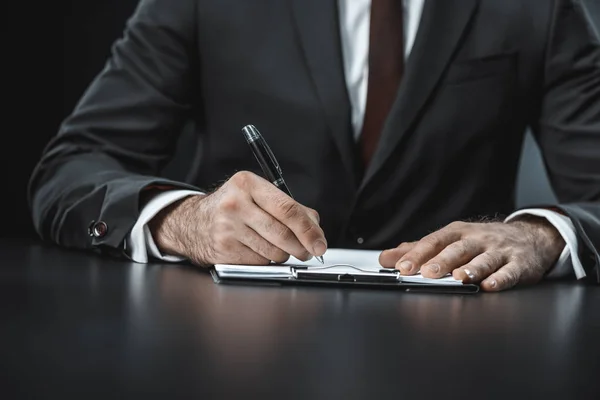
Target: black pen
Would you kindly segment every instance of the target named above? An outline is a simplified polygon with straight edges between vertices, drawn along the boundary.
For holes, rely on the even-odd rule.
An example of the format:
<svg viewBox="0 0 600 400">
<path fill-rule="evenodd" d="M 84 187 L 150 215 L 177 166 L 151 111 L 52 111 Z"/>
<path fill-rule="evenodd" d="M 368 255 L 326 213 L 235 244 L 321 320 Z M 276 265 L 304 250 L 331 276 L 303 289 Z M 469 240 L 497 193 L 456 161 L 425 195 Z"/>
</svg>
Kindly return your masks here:
<svg viewBox="0 0 600 400">
<path fill-rule="evenodd" d="M 266 179 L 289 196 L 293 198 L 293 197 L 288 187 L 283 178 L 282 171 L 275 157 L 270 148 L 256 127 L 252 125 L 247 125 L 242 130 L 244 136 L 260 166 L 262 169 Z M 315 256 L 323 265 L 324 263 L 323 256 Z"/>
</svg>

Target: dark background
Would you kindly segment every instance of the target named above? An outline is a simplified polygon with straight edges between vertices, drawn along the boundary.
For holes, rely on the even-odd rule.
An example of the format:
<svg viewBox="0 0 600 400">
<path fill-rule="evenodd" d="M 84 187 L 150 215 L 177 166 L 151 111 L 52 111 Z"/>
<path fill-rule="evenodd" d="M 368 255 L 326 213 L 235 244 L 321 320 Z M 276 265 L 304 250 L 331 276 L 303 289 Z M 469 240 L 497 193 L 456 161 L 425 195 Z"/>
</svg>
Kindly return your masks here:
<svg viewBox="0 0 600 400">
<path fill-rule="evenodd" d="M 57 131 L 61 122 L 71 111 L 89 83 L 105 64 L 113 42 L 122 35 L 126 20 L 133 13 L 138 0 L 103 0 L 41 1 L 3 2 L 2 54 L 1 63 L 3 81 L 1 92 L 3 97 L 1 162 L 0 167 L 2 182 L 0 195 L 4 217 L 0 222 L 0 236 L 29 237 L 34 235 L 26 198 L 27 181 L 45 145 Z M 529 135 L 525 143 L 516 197 L 518 206 L 532 204 L 545 199 L 552 200 L 553 196 L 546 179 L 539 153 Z M 590 13 L 600 26 L 600 0 L 586 0 Z"/>
<path fill-rule="evenodd" d="M 27 181 L 46 144 L 56 133 L 62 120 L 69 114 L 92 79 L 103 67 L 110 52 L 112 43 L 122 35 L 127 18 L 134 12 L 138 0 L 66 0 L 42 1 L 5 2 L 2 7 L 8 11 L 4 13 L 2 61 L 5 100 L 2 137 L 7 145 L 1 149 L 2 199 L 2 210 L 6 213 L 0 236 L 30 237 L 34 234 L 26 198 Z"/>
</svg>

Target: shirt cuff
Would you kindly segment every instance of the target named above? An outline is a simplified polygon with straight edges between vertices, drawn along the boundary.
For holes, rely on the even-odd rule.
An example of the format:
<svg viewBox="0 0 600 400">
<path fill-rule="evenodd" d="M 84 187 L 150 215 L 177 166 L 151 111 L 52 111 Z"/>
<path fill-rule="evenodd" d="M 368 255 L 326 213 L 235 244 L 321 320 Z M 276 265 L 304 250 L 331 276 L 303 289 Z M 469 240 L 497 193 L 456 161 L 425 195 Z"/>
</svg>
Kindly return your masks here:
<svg viewBox="0 0 600 400">
<path fill-rule="evenodd" d="M 551 210 L 545 209 L 524 209 L 515 212 L 508 216 L 504 221 L 507 222 L 521 215 L 532 215 L 544 218 L 555 227 L 562 237 L 566 244 L 559 258 L 556 263 L 547 274 L 547 278 L 556 278 L 565 277 L 574 272 L 578 280 L 586 277 L 586 273 L 578 256 L 578 242 L 575 228 L 570 218 Z"/>
<path fill-rule="evenodd" d="M 169 205 L 185 197 L 195 195 L 202 195 L 202 192 L 186 190 L 171 190 L 159 193 L 147 202 L 143 208 L 134 226 L 126 239 L 126 247 L 132 260 L 139 263 L 147 263 L 149 256 L 168 262 L 177 262 L 184 261 L 186 258 L 161 253 L 156 244 L 149 229 L 148 224 L 160 211 Z"/>
</svg>

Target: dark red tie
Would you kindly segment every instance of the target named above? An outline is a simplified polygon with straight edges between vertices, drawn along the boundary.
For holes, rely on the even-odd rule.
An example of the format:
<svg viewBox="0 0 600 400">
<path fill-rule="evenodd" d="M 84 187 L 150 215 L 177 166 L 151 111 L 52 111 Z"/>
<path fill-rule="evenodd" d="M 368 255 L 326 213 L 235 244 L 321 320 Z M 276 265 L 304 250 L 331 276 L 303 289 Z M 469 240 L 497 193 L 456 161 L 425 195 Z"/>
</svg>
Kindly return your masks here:
<svg viewBox="0 0 600 400">
<path fill-rule="evenodd" d="M 364 166 L 368 165 L 376 148 L 386 119 L 394 102 L 404 69 L 404 45 L 402 0 L 372 0 L 370 22 L 369 57 L 369 71 L 366 107 L 362 131 L 359 140 Z"/>
</svg>

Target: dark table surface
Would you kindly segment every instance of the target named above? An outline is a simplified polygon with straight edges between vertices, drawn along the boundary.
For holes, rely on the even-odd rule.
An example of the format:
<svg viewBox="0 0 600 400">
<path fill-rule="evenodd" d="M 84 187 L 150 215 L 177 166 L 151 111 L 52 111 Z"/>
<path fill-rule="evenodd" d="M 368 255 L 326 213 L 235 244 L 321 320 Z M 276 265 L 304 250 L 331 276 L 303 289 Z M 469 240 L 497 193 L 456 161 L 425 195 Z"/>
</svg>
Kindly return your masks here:
<svg viewBox="0 0 600 400">
<path fill-rule="evenodd" d="M 5 240 L 0 242 L 0 283 L 2 392 L 18 398 L 58 398 L 63 395 L 85 398 L 328 398 L 537 398 L 584 399 L 600 396 L 600 289 L 575 282 L 548 283 L 496 294 L 448 295 L 337 288 L 234 286 L 215 284 L 208 273 L 187 265 L 135 264 L 39 244 Z"/>
</svg>

